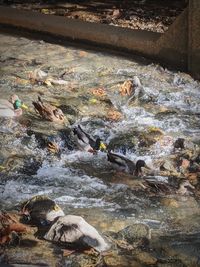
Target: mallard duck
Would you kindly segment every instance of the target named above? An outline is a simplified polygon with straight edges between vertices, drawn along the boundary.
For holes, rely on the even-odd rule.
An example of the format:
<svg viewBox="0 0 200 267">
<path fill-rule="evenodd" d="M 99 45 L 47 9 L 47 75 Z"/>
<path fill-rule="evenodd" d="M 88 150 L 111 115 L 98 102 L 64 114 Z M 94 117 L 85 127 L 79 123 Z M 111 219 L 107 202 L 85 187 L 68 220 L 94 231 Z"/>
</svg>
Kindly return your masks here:
<svg viewBox="0 0 200 267">
<path fill-rule="evenodd" d="M 33 223 L 37 225 L 41 225 L 45 226 L 50 224 L 54 219 L 60 216 L 64 216 L 64 213 L 62 209 L 52 200 L 46 196 L 43 195 L 39 196 L 35 196 L 21 204 L 21 214 L 23 217 L 24 221 Z"/>
<path fill-rule="evenodd" d="M 123 172 L 137 176 L 143 175 L 142 174 L 142 168 L 144 167 L 149 169 L 149 168 L 146 164 L 144 160 L 138 160 L 135 165 L 135 163 L 127 158 L 121 155 L 113 153 L 109 151 L 107 154 L 107 158 L 109 162 L 111 162 L 114 167 L 121 172 Z"/>
<path fill-rule="evenodd" d="M 99 137 L 95 140 L 88 134 L 82 129 L 80 125 L 79 125 L 73 129 L 74 137 L 75 135 L 75 140 L 79 149 L 83 151 L 86 151 L 94 153 L 95 151 L 102 150 L 106 150 L 106 146 L 105 145 L 101 140 Z"/>
<path fill-rule="evenodd" d="M 27 109 L 28 107 L 20 100 L 18 96 L 14 94 L 14 95 L 11 96 L 9 100 L 4 99 L 0 99 L 0 116 L 3 117 L 13 117 L 22 115 L 23 112 L 22 109 Z"/>
<path fill-rule="evenodd" d="M 146 189 L 151 192 L 156 193 L 156 194 L 160 192 L 161 193 L 171 193 L 172 191 L 172 190 L 169 184 L 166 183 L 155 179 L 156 178 L 150 178 L 152 179 L 147 178 L 147 180 L 146 178 L 142 184 L 144 189 Z"/>
<path fill-rule="evenodd" d="M 55 221 L 51 226 L 44 236 L 45 239 L 49 241 L 56 242 L 63 244 L 70 248 L 81 249 L 86 249 L 93 248 L 99 252 L 105 251 L 105 250 L 109 249 L 109 246 L 95 228 L 85 221 L 82 217 L 73 215 L 67 215 L 58 218 Z"/>
<path fill-rule="evenodd" d="M 56 122 L 58 122 L 63 123 L 65 118 L 64 114 L 63 114 L 62 110 L 48 103 L 43 103 L 43 102 L 39 96 L 38 97 L 38 101 L 33 101 L 32 103 L 34 106 L 35 110 L 39 113 L 41 117 L 49 121 Z"/>
</svg>

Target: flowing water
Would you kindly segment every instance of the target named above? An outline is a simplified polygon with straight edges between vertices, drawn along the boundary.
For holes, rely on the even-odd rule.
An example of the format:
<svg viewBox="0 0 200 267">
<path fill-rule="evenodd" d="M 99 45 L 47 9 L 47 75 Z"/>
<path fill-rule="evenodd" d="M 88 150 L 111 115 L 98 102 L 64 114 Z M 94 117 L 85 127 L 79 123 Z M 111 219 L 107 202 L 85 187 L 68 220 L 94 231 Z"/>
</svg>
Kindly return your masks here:
<svg viewBox="0 0 200 267">
<path fill-rule="evenodd" d="M 131 60 L 118 56 L 69 46 L 57 45 L 38 40 L 32 40 L 16 36 L 1 34 L 0 57 L 1 67 L 0 98 L 8 99 L 11 94 L 15 93 L 30 107 L 20 119 L 10 119 L 0 118 L 0 164 L 5 167 L 0 174 L 0 206 L 5 209 L 13 209 L 20 202 L 38 194 L 45 194 L 56 200 L 62 207 L 66 213 L 78 214 L 85 217 L 91 223 L 103 231 L 112 230 L 117 231 L 129 224 L 135 222 L 144 222 L 151 227 L 154 235 L 158 237 L 165 236 L 164 240 L 158 241 L 170 247 L 168 254 L 170 258 L 175 255 L 186 265 L 172 265 L 176 266 L 196 266 L 200 248 L 199 228 L 200 224 L 198 199 L 192 195 L 184 196 L 178 196 L 174 194 L 149 194 L 140 188 L 140 180 L 120 175 L 114 172 L 103 151 L 95 155 L 77 150 L 73 142 L 73 136 L 70 132 L 74 125 L 81 124 L 86 131 L 94 137 L 99 136 L 106 144 L 110 144 L 115 151 L 122 153 L 134 161 L 138 159 L 145 159 L 146 163 L 154 170 L 158 170 L 158 161 L 173 155 L 173 143 L 178 137 L 185 138 L 195 145 L 199 146 L 200 136 L 199 120 L 200 108 L 200 83 L 194 80 L 188 74 L 170 71 L 154 64 L 148 64 L 143 60 Z M 35 112 L 32 105 L 32 101 L 37 99 L 38 94 L 47 101 L 61 107 L 68 120 L 65 126 L 42 120 Z M 119 92 L 119 85 L 135 76 L 139 77 L 143 87 L 143 93 L 136 99 L 128 102 L 128 97 L 121 96 Z M 29 73 L 39 68 L 56 78 L 61 77 L 69 84 L 51 86 L 30 82 Z M 59 155 L 50 153 L 47 148 L 40 143 L 49 138 L 53 138 L 62 148 Z M 140 136 L 148 136 L 152 129 L 159 129 L 160 135 L 150 143 L 143 144 Z M 91 93 L 93 88 L 104 88 L 107 96 L 102 100 Z M 107 115 L 112 110 L 121 112 L 121 120 L 111 120 Z M 153 178 L 168 184 L 170 177 L 158 175 Z M 178 206 L 164 205 L 166 199 L 173 199 Z M 180 233 L 189 234 L 185 239 Z"/>
</svg>

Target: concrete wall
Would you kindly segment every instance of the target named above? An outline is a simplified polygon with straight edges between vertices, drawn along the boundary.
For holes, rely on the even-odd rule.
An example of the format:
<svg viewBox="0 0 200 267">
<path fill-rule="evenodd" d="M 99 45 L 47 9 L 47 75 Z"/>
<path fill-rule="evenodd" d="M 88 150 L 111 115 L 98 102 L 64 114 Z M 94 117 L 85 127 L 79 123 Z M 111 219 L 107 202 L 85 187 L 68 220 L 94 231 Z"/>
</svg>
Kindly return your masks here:
<svg viewBox="0 0 200 267">
<path fill-rule="evenodd" d="M 188 13 L 188 8 L 186 8 L 169 28 L 168 31 L 161 35 L 159 39 L 157 40 L 156 45 L 156 58 L 159 58 L 161 62 L 163 61 L 168 64 L 178 69 L 187 71 L 188 69 L 188 25 L 187 21 Z"/>
<path fill-rule="evenodd" d="M 163 34 L 150 32 L 141 30 L 133 30 L 107 25 L 87 22 L 50 15 L 41 14 L 36 12 L 19 10 L 6 7 L 0 7 L 0 24 L 5 25 L 11 25 L 41 32 L 46 32 L 54 35 L 63 37 L 74 41 L 85 42 L 105 47 L 109 47 L 134 54 L 139 54 L 169 66 L 171 66 L 179 70 L 188 71 L 192 73 L 196 78 L 200 79 L 200 0 L 190 0 L 190 4 L 169 28 L 167 32 Z"/>
<path fill-rule="evenodd" d="M 188 36 L 188 71 L 193 74 L 196 78 L 200 80 L 200 0 L 190 0 L 189 5 L 189 10 L 188 23 L 189 27 Z"/>
</svg>

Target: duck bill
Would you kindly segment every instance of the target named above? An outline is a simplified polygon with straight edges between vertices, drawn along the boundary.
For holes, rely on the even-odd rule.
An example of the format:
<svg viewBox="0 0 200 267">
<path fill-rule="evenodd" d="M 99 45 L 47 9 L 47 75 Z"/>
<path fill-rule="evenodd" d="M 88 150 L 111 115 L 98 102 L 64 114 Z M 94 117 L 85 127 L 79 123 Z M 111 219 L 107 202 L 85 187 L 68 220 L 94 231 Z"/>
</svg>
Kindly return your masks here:
<svg viewBox="0 0 200 267">
<path fill-rule="evenodd" d="M 27 107 L 24 103 L 21 105 L 21 109 L 22 108 L 27 110 L 28 109 L 28 105 Z"/>
<path fill-rule="evenodd" d="M 99 150 L 100 149 L 102 151 L 106 151 L 107 147 L 106 146 L 103 142 L 100 142 Z"/>
</svg>

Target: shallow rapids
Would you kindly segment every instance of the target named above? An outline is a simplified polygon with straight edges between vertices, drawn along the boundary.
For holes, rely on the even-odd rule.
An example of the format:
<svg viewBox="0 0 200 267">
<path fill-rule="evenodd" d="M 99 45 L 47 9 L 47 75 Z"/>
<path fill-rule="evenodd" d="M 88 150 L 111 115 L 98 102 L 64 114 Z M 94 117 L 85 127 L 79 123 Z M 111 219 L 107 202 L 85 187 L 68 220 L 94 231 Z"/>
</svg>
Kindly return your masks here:
<svg viewBox="0 0 200 267">
<path fill-rule="evenodd" d="M 115 230 L 132 222 L 144 222 L 155 230 L 155 235 L 170 235 L 173 226 L 174 231 L 192 233 L 198 231 L 200 223 L 199 208 L 199 199 L 192 194 L 179 197 L 176 193 L 177 186 L 175 182 L 173 193 L 157 195 L 148 193 L 140 186 L 140 180 L 118 175 L 113 169 L 104 152 L 94 155 L 90 153 L 78 151 L 74 145 L 71 131 L 75 125 L 81 124 L 85 131 L 95 137 L 99 137 L 116 152 L 124 154 L 131 160 L 144 159 L 148 165 L 155 171 L 159 171 L 159 161 L 170 157 L 173 153 L 173 143 L 178 138 L 184 138 L 194 146 L 199 147 L 200 142 L 200 83 L 192 79 L 188 74 L 170 71 L 154 64 L 148 64 L 139 60 L 131 60 L 121 57 L 69 46 L 57 45 L 42 41 L 1 34 L 0 57 L 1 70 L 0 93 L 0 98 L 8 99 L 11 94 L 15 93 L 29 106 L 29 110 L 19 119 L 10 119 L 0 118 L 0 164 L 2 168 L 0 174 L 0 208 L 14 210 L 20 202 L 38 194 L 46 194 L 62 206 L 65 212 L 84 216 L 92 223 L 104 231 Z M 66 115 L 68 122 L 65 126 L 58 125 L 42 120 L 35 112 L 32 105 L 32 101 L 37 99 L 38 94 L 44 99 L 60 107 Z M 30 82 L 29 73 L 39 68 L 54 77 L 62 77 L 69 85 L 50 85 Z M 137 75 L 142 82 L 142 92 L 135 98 L 129 101 L 129 97 L 120 95 L 119 86 L 126 80 L 131 79 Z M 59 155 L 50 153 L 42 142 L 48 138 L 54 138 L 61 148 Z M 91 93 L 93 88 L 104 88 L 107 96 L 102 100 Z M 168 184 L 171 177 L 159 174 L 149 177 Z M 122 114 L 120 118 L 115 120 L 107 114 L 111 111 L 116 111 Z M 169 200 L 174 201 L 171 205 Z M 181 240 L 182 244 L 186 241 Z"/>
</svg>

